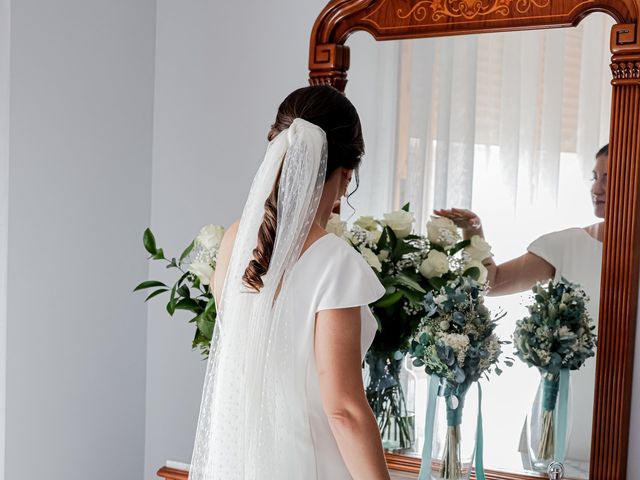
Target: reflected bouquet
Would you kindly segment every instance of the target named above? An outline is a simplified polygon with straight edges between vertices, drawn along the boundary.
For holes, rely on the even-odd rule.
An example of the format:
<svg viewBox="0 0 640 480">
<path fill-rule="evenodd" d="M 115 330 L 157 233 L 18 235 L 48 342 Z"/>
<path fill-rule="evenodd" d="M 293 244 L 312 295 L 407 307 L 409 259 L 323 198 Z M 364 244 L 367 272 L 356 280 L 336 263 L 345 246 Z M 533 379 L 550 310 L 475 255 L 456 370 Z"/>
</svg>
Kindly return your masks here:
<svg viewBox="0 0 640 480">
<path fill-rule="evenodd" d="M 150 280 L 140 283 L 133 291 L 155 289 L 146 297 L 145 302 L 156 296 L 166 293 L 170 296 L 165 309 L 172 317 L 177 310 L 191 311 L 192 316 L 188 322 L 195 324 L 196 330 L 192 345 L 193 350 L 198 348 L 204 357 L 208 357 L 210 345 L 217 314 L 215 303 L 212 292 L 208 287 L 216 267 L 216 260 L 220 244 L 225 231 L 223 227 L 215 225 L 208 225 L 203 227 L 197 237 L 187 246 L 178 259 L 174 257 L 170 259 L 166 258 L 162 248 L 157 247 L 155 237 L 148 227 L 143 234 L 143 243 L 145 248 L 150 255 L 149 259 L 167 262 L 166 269 L 177 269 L 180 275 L 172 286 L 156 280 Z"/>
<path fill-rule="evenodd" d="M 595 325 L 588 312 L 587 305 L 589 298 L 580 287 L 563 278 L 559 282 L 538 283 L 533 289 L 534 296 L 533 303 L 528 306 L 529 315 L 517 321 L 513 337 L 515 348 L 515 355 L 529 366 L 538 368 L 542 376 L 542 405 L 540 438 L 536 439 L 537 446 L 536 451 L 537 460 L 543 464 L 555 457 L 555 414 L 559 392 L 568 389 L 568 372 L 582 367 L 587 359 L 594 356 L 596 344 Z M 561 398 L 560 405 L 566 408 L 566 401 Z M 558 428 L 563 430 L 567 427 L 559 422 Z"/>
</svg>

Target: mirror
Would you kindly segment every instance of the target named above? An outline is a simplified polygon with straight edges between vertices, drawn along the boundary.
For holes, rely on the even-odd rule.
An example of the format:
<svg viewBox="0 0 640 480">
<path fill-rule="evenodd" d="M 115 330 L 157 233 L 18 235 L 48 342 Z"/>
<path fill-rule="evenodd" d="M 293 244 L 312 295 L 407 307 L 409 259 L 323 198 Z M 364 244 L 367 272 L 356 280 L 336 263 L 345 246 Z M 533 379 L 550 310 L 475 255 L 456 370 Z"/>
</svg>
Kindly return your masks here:
<svg viewBox="0 0 640 480">
<path fill-rule="evenodd" d="M 368 33 L 358 32 L 348 39 L 352 59 L 346 93 L 360 111 L 367 151 L 360 172 L 360 187 L 350 200 L 358 214 L 378 217 L 409 202 L 416 219 L 416 228 L 421 234 L 435 209 L 468 209 L 479 217 L 483 230 L 468 228 L 467 236 L 482 234 L 491 247 L 497 270 L 489 266 L 490 289 L 486 305 L 499 319 L 496 335 L 512 343 L 517 321 L 530 316 L 527 307 L 534 301 L 531 289 L 537 281 L 565 279 L 581 287 L 589 298 L 585 307 L 596 325 L 598 320 L 607 165 L 607 154 L 596 155 L 608 143 L 611 102 L 609 36 L 614 20 L 602 13 L 587 16 L 576 28 L 377 42 Z M 490 470 L 535 477 L 542 476 L 534 447 L 540 404 L 541 373 L 518 357 L 514 343 L 502 347 L 504 357 L 514 358 L 513 366 L 503 368 L 503 374 L 483 381 L 484 465 Z M 596 361 L 594 356 L 570 374 L 565 478 L 588 479 L 589 471 Z M 409 410 L 414 409 L 415 443 L 399 453 L 419 459 L 425 441 L 428 377 L 423 369 L 406 363 L 402 377 Z M 467 404 L 476 402 L 475 392 L 470 392 Z M 462 213 L 455 220 L 463 226 Z M 342 218 L 350 217 L 346 206 Z"/>
</svg>

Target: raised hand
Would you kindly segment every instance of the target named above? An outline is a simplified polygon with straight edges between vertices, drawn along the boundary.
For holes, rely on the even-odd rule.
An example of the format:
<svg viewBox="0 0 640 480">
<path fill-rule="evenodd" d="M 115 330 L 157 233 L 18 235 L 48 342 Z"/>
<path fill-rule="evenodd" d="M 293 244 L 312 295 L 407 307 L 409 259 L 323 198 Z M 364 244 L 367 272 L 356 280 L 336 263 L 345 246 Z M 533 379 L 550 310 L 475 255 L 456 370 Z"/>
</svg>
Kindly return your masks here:
<svg viewBox="0 0 640 480">
<path fill-rule="evenodd" d="M 466 231 L 476 231 L 481 229 L 481 222 L 479 217 L 472 211 L 465 209 L 451 208 L 453 209 L 442 209 L 434 210 L 435 215 L 448 218 L 454 222 L 458 227 Z"/>
</svg>

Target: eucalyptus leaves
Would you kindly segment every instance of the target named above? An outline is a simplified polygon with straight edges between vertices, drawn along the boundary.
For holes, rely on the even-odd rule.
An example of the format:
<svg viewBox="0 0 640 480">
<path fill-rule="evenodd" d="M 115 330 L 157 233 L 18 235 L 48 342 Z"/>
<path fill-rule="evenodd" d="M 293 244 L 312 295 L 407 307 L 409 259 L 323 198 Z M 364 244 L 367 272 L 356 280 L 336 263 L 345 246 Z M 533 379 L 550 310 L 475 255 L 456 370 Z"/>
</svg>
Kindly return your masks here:
<svg viewBox="0 0 640 480">
<path fill-rule="evenodd" d="M 217 253 L 224 233 L 224 228 L 216 225 L 209 225 L 202 228 L 195 240 L 190 243 L 178 258 L 167 259 L 162 248 L 157 247 L 155 238 L 150 229 L 146 229 L 143 236 L 143 243 L 145 248 L 150 255 L 149 259 L 167 262 L 166 269 L 177 269 L 181 274 L 172 287 L 160 281 L 150 280 L 143 282 L 136 287 L 134 291 L 154 289 L 146 298 L 145 302 L 156 296 L 168 293 L 169 299 L 165 309 L 172 317 L 177 310 L 185 310 L 194 315 L 188 322 L 196 324 L 196 330 L 192 345 L 193 350 L 198 348 L 204 357 L 208 356 L 209 350 L 217 313 L 214 298 L 208 286 L 215 270 Z"/>
</svg>

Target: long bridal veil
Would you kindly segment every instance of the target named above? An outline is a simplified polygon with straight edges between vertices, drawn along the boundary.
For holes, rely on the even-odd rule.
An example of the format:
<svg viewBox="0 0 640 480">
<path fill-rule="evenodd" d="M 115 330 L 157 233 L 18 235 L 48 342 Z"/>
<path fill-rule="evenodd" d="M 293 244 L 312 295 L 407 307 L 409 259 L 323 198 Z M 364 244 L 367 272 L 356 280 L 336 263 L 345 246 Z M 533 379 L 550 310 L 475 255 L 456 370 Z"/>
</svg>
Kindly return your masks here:
<svg viewBox="0 0 640 480">
<path fill-rule="evenodd" d="M 285 297 L 288 272 L 299 257 L 317 210 L 324 184 L 327 165 L 326 135 L 321 128 L 301 119 L 295 119 L 289 128 L 278 135 L 268 146 L 265 157 L 254 179 L 240 222 L 221 298 L 206 373 L 189 480 L 245 480 L 298 478 L 294 446 L 297 401 L 305 402 L 294 389 L 294 325 L 288 320 L 291 316 L 281 314 L 287 305 L 277 299 Z M 264 203 L 272 189 L 280 168 L 282 168 L 278 193 L 276 238 L 268 273 L 263 277 L 264 286 L 258 294 L 248 290 L 241 281 L 257 242 L 258 230 L 264 216 Z"/>
</svg>

